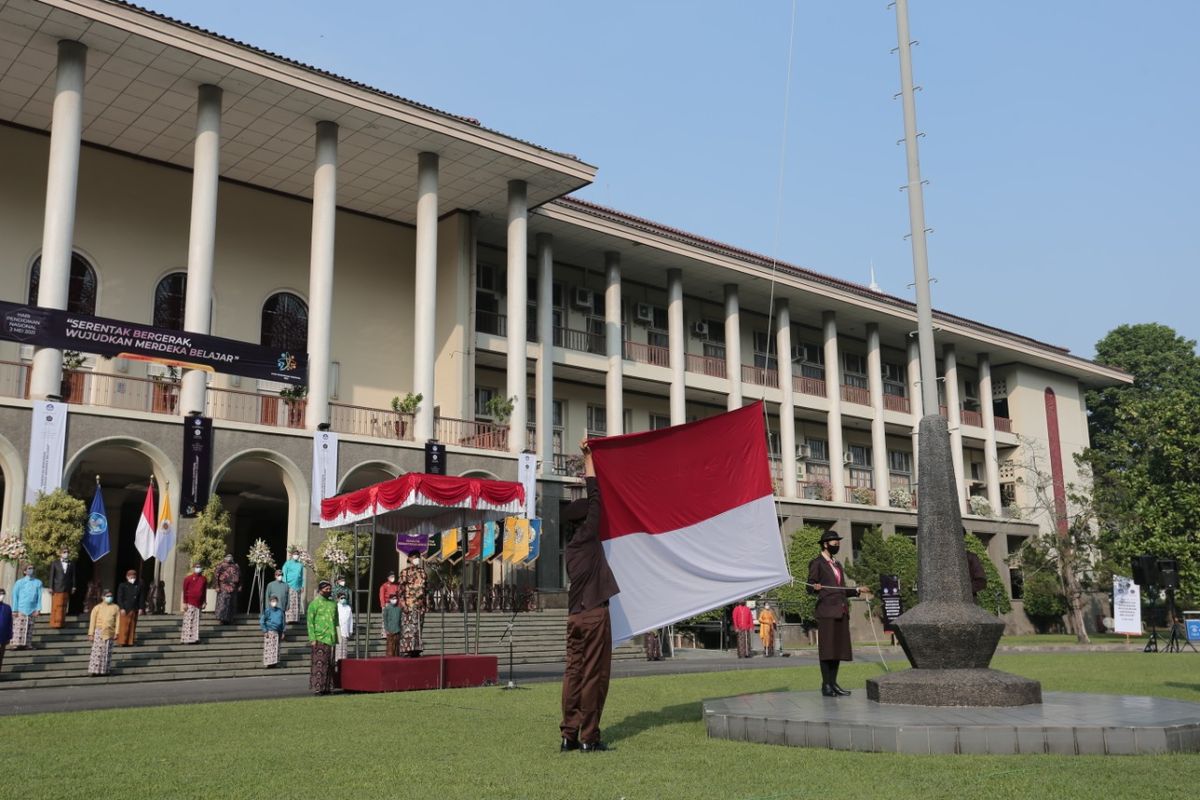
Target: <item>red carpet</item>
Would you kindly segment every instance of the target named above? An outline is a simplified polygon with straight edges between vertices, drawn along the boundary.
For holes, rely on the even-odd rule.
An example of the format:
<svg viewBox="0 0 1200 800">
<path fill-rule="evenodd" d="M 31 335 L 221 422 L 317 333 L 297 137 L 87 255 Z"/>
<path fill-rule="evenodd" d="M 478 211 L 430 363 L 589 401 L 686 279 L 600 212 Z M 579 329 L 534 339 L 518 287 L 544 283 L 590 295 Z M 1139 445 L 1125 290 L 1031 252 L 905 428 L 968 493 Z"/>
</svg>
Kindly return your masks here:
<svg viewBox="0 0 1200 800">
<path fill-rule="evenodd" d="M 437 689 L 439 680 L 439 671 L 443 666 L 442 658 L 436 656 L 424 656 L 416 658 L 392 658 L 346 659 L 341 662 L 341 688 L 346 691 L 365 692 L 384 692 Z M 454 688 L 496 684 L 498 677 L 498 657 L 484 655 L 448 654 L 444 658 L 443 687 Z"/>
</svg>

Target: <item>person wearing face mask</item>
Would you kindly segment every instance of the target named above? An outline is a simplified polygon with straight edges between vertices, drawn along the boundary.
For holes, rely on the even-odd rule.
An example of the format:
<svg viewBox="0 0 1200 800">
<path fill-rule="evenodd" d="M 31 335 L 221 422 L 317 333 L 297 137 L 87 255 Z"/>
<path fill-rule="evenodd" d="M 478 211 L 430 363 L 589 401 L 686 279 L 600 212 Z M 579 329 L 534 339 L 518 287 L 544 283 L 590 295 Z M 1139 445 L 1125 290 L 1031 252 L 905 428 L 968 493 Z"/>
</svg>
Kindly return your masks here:
<svg viewBox="0 0 1200 800">
<path fill-rule="evenodd" d="M 307 607 L 307 632 L 311 652 L 310 675 L 310 690 L 313 694 L 322 695 L 329 694 L 333 689 L 334 666 L 333 651 L 338 639 L 338 618 L 336 606 L 332 599 L 332 585 L 327 581 L 319 581 L 317 594 Z"/>
<path fill-rule="evenodd" d="M 136 642 L 136 630 L 138 617 L 143 598 L 141 585 L 137 579 L 137 574 L 135 570 L 128 570 L 126 574 L 126 581 L 118 587 L 116 595 L 116 603 L 120 612 L 116 645 L 124 647 L 133 646 Z"/>
<path fill-rule="evenodd" d="M 70 549 L 65 547 L 60 550 L 59 559 L 52 562 L 50 572 L 51 608 L 49 624 L 50 628 L 62 628 L 64 623 L 70 598 L 75 592 L 76 566 L 74 561 L 70 559 Z"/>
<path fill-rule="evenodd" d="M 289 551 L 289 557 L 282 569 L 282 578 L 288 585 L 290 591 L 286 609 L 286 621 L 290 623 L 299 622 L 305 578 L 304 567 L 297 552 L 294 548 Z"/>
<path fill-rule="evenodd" d="M 337 596 L 335 588 L 334 593 L 336 598 L 338 617 L 338 640 L 335 650 L 335 661 L 339 662 L 348 657 L 347 644 L 348 640 L 352 637 L 354 629 L 354 620 L 348 592 Z"/>
<path fill-rule="evenodd" d="M 33 564 L 26 564 L 23 571 L 25 576 L 16 581 L 13 587 L 13 603 L 14 619 L 12 641 L 14 650 L 33 649 L 32 640 L 35 622 L 40 613 L 43 583 L 34 576 Z"/>
<path fill-rule="evenodd" d="M 263 634 L 263 664 L 265 668 L 272 668 L 278 665 L 279 657 L 279 644 L 284 634 L 286 626 L 285 614 L 278 597 L 269 595 L 267 605 L 261 612 L 259 621 L 261 630 Z"/>
<path fill-rule="evenodd" d="M 752 654 L 750 636 L 754 626 L 753 612 L 744 601 L 735 606 L 732 613 L 732 623 L 736 634 L 737 652 L 737 658 L 749 658 Z"/>
<path fill-rule="evenodd" d="M 840 548 L 841 535 L 830 529 L 820 536 L 821 553 L 809 563 L 808 592 L 817 596 L 815 613 L 818 625 L 818 649 L 822 678 L 822 694 L 827 697 L 849 696 L 851 692 L 840 687 L 836 679 L 841 661 L 853 661 L 849 625 L 849 596 L 866 595 L 866 587 L 847 587 L 844 567 L 835 558 Z"/>
<path fill-rule="evenodd" d="M 111 590 L 105 590 L 103 597 L 103 602 L 92 609 L 89 622 L 88 638 L 92 643 L 88 665 L 88 675 L 93 676 L 105 676 L 109 673 L 114 641 L 117 631 L 119 612 Z"/>
<path fill-rule="evenodd" d="M 394 571 L 389 572 L 385 581 L 379 588 L 379 602 L 382 610 L 387 610 L 390 599 L 399 595 L 401 589 L 397 579 L 397 573 Z M 381 638 L 387 639 L 386 626 L 381 622 Z"/>
<path fill-rule="evenodd" d="M 13 632 L 13 615 L 11 606 L 6 601 L 6 594 L 4 589 L 0 587 L 0 669 L 2 669 L 4 654 L 7 647 L 12 638 Z"/>
<path fill-rule="evenodd" d="M 337 578 L 333 591 L 333 598 L 335 602 L 340 602 L 343 597 L 349 601 L 352 600 L 352 589 L 348 586 L 346 577 L 342 576 Z"/>
<path fill-rule="evenodd" d="M 200 613 L 206 603 L 207 580 L 203 574 L 203 569 L 201 563 L 197 562 L 193 564 L 192 573 L 183 579 L 182 596 L 184 608 L 182 626 L 182 644 L 195 644 L 199 642 Z"/>
<path fill-rule="evenodd" d="M 383 624 L 387 640 L 386 653 L 387 657 L 399 657 L 401 653 L 401 635 L 403 628 L 403 612 L 400 607 L 398 595 L 393 595 L 383 607 Z"/>
<path fill-rule="evenodd" d="M 284 613 L 286 618 L 286 610 L 289 606 L 290 594 L 290 588 L 286 582 L 282 579 L 282 570 L 277 568 L 274 573 L 274 580 L 266 585 L 265 590 L 264 600 L 267 604 L 274 598 L 281 613 Z M 281 634 L 279 638 L 282 641 L 285 637 Z"/>
<path fill-rule="evenodd" d="M 401 639 L 399 646 L 401 651 L 412 657 L 419 656 L 423 648 L 422 639 L 423 620 L 427 609 L 426 588 L 426 576 L 418 555 L 413 555 L 408 566 L 401 573 L 399 577 L 400 586 L 399 603 L 402 613 Z"/>
<path fill-rule="evenodd" d="M 237 593 L 240 587 L 240 568 L 235 562 L 232 554 L 226 554 L 222 563 L 218 565 L 214 573 L 214 581 L 217 589 L 215 615 L 220 624 L 227 625 L 232 622 L 235 610 Z"/>
</svg>

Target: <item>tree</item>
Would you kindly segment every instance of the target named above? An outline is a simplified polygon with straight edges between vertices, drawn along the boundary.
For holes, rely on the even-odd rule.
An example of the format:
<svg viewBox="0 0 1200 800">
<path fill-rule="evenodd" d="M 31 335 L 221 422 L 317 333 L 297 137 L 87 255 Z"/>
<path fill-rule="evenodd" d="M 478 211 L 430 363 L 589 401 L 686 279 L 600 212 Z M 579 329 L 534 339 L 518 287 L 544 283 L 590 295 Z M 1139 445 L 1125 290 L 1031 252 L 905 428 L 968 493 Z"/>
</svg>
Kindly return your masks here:
<svg viewBox="0 0 1200 800">
<path fill-rule="evenodd" d="M 816 597 L 808 592 L 805 584 L 807 580 L 809 562 L 819 553 L 819 540 L 823 530 L 812 526 L 803 526 L 791 535 L 787 549 L 787 557 L 788 567 L 793 579 L 792 583 L 777 588 L 775 592 L 786 618 L 791 618 L 796 621 L 807 622 L 815 620 Z"/>
<path fill-rule="evenodd" d="M 1177 335 L 1173 329 L 1159 324 L 1120 325 L 1097 344 L 1097 362 L 1130 372 L 1134 383 L 1088 392 L 1090 444 L 1078 460 L 1089 468 L 1093 477 L 1095 513 L 1100 522 L 1101 544 L 1116 570 L 1126 572 L 1131 557 L 1144 553 L 1177 558 L 1184 602 L 1200 593 L 1200 478 L 1200 414 L 1200 357 L 1196 353 L 1196 342 Z"/>
<path fill-rule="evenodd" d="M 998 616 L 1011 610 L 1012 605 L 1000 574 L 988 555 L 984 544 L 977 536 L 969 535 L 965 538 L 966 549 L 979 557 L 987 577 L 987 586 L 975 596 L 976 603 L 990 612 Z"/>
<path fill-rule="evenodd" d="M 217 494 L 211 494 L 204 511 L 195 518 L 189 535 L 181 540 L 179 546 L 182 551 L 187 554 L 193 563 L 198 563 L 203 567 L 205 576 L 212 581 L 214 569 L 228 551 L 226 543 L 231 534 L 230 518 Z"/>
<path fill-rule="evenodd" d="M 857 584 L 869 586 L 875 598 L 882 597 L 879 577 L 884 574 L 897 576 L 900 584 L 901 601 L 903 610 L 908 610 L 918 602 L 917 589 L 917 547 L 909 537 L 902 535 L 894 535 L 884 539 L 878 527 L 867 530 L 864 535 L 859 553 L 853 564 L 848 566 L 847 571 Z"/>
<path fill-rule="evenodd" d="M 87 505 L 81 500 L 73 497 L 60 487 L 47 494 L 41 492 L 34 503 L 25 507 L 25 521 L 22 531 L 22 537 L 25 543 L 29 560 L 39 567 L 49 563 L 63 548 L 76 553 L 84 534 L 84 527 L 87 517 Z"/>
<path fill-rule="evenodd" d="M 355 548 L 354 537 L 357 536 L 360 556 L 365 556 L 370 553 L 371 541 L 371 534 L 364 532 L 353 533 L 349 531 L 332 531 L 317 551 L 315 562 L 315 570 L 318 576 L 332 581 L 344 576 L 348 576 L 352 571 Z M 369 559 L 362 558 L 358 566 L 359 575 L 365 575 L 369 569 Z"/>
</svg>

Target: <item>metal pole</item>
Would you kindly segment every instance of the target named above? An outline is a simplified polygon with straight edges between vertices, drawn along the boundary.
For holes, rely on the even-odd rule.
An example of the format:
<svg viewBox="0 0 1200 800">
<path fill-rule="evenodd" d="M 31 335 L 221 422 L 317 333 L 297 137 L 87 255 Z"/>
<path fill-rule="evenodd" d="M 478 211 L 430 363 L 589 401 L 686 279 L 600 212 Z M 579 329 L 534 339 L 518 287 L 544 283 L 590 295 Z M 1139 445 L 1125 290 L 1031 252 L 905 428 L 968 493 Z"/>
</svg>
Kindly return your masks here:
<svg viewBox="0 0 1200 800">
<path fill-rule="evenodd" d="M 922 180 L 920 173 L 916 116 L 911 57 L 912 42 L 909 31 L 907 0 L 895 0 L 902 100 L 903 110 L 908 183 L 907 184 L 911 241 L 916 295 L 921 392 L 924 415 L 937 414 L 939 408 L 936 386 L 936 359 L 934 346 L 930 282 L 928 266 Z"/>
</svg>

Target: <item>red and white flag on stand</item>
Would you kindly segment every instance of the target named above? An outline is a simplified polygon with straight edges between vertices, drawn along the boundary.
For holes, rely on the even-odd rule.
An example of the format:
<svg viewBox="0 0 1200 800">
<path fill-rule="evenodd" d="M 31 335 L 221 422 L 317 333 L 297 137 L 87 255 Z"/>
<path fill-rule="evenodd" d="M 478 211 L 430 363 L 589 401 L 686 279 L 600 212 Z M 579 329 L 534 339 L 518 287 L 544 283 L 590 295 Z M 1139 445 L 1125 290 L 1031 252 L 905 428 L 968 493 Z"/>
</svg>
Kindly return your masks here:
<svg viewBox="0 0 1200 800">
<path fill-rule="evenodd" d="M 790 578 L 779 531 L 768 461 L 762 402 L 693 423 L 649 432 L 590 441 L 603 508 L 600 537 L 621 592 L 609 602 L 614 643 L 789 582 Z"/>
<path fill-rule="evenodd" d="M 149 560 L 155 556 L 155 535 L 156 529 L 154 509 L 153 482 L 148 487 L 142 510 L 138 522 L 135 533 L 135 546 L 143 560 Z"/>
</svg>

